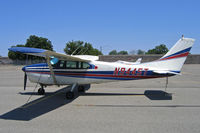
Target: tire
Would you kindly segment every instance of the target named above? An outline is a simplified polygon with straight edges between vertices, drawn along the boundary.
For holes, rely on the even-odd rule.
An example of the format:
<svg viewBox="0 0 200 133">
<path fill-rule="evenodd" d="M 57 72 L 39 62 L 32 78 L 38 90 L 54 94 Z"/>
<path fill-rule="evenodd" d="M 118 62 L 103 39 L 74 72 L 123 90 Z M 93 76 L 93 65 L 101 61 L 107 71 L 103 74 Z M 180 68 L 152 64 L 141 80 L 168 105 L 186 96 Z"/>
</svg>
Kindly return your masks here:
<svg viewBox="0 0 200 133">
<path fill-rule="evenodd" d="M 39 88 L 38 91 L 39 96 L 40 95 L 44 95 L 45 94 L 45 90 L 43 88 Z"/>
</svg>

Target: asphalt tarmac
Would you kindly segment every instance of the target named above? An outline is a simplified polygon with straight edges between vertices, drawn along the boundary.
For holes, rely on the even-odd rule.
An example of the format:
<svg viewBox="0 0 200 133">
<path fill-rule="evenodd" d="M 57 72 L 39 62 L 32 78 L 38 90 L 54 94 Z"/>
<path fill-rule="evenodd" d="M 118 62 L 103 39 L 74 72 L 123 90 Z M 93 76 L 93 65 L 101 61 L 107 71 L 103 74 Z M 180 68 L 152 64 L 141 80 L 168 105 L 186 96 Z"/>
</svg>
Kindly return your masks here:
<svg viewBox="0 0 200 133">
<path fill-rule="evenodd" d="M 37 89 L 40 87 L 32 83 L 28 82 L 26 91 L 23 90 L 23 78 L 24 74 L 21 70 L 21 66 L 8 66 L 0 65 L 0 133 L 7 133 L 12 132 L 19 133 L 33 133 L 38 132 L 47 133 L 63 133 L 61 132 L 75 133 L 79 132 L 84 133 L 100 133 L 104 132 L 109 133 L 129 133 L 131 132 L 170 133 L 174 132 L 179 133 L 200 133 L 200 65 L 184 65 L 181 76 L 170 77 L 167 90 L 165 93 L 165 79 L 154 79 L 131 81 L 117 82 L 93 85 L 92 85 L 90 90 L 83 94 L 78 95 L 74 100 L 65 100 L 65 91 L 70 88 L 63 86 L 59 87 L 53 86 L 45 88 L 46 92 L 45 96 L 37 95 Z"/>
</svg>

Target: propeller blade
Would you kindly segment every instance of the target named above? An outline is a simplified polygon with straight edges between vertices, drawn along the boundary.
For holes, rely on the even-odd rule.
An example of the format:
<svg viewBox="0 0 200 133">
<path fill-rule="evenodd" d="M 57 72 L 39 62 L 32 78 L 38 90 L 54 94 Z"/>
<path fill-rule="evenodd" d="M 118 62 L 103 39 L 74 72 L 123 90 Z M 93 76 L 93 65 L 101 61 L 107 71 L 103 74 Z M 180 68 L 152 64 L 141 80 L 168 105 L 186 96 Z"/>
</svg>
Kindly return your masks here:
<svg viewBox="0 0 200 133">
<path fill-rule="evenodd" d="M 24 79 L 24 90 L 26 90 L 27 77 L 27 74 L 25 72 Z"/>
</svg>

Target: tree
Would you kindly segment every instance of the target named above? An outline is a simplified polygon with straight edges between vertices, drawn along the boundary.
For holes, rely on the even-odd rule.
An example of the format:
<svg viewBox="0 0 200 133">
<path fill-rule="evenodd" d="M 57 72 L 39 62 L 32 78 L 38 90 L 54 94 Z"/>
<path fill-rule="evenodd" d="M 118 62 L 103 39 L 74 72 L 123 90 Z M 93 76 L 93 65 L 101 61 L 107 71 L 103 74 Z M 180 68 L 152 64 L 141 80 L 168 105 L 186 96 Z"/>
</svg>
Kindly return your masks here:
<svg viewBox="0 0 200 133">
<path fill-rule="evenodd" d="M 117 55 L 118 54 L 116 50 L 113 50 L 109 52 L 109 55 Z"/>
<path fill-rule="evenodd" d="M 128 52 L 126 51 L 122 51 L 118 52 L 115 50 L 113 50 L 109 52 L 109 55 L 128 55 Z"/>
<path fill-rule="evenodd" d="M 132 50 L 128 53 L 131 55 L 135 55 L 136 54 L 136 50 Z"/>
<path fill-rule="evenodd" d="M 122 51 L 118 52 L 118 55 L 128 55 L 128 52 L 126 51 Z"/>
<path fill-rule="evenodd" d="M 25 47 L 29 47 L 36 48 L 44 49 L 48 50 L 53 51 L 53 46 L 51 42 L 51 41 L 46 38 L 40 37 L 34 36 L 36 35 L 31 35 L 27 40 L 25 46 Z"/>
<path fill-rule="evenodd" d="M 88 55 L 102 55 L 102 54 L 98 49 L 94 48 L 93 48 L 92 44 L 86 42 L 80 41 L 70 41 L 66 43 L 66 47 L 64 48 L 64 52 L 69 55 L 73 54 L 74 55 L 79 55 L 83 54 Z"/>
<path fill-rule="evenodd" d="M 162 44 L 158 46 L 157 46 L 153 49 L 148 50 L 146 53 L 147 54 L 164 54 L 168 52 L 168 47 L 167 49 L 166 45 Z"/>
<path fill-rule="evenodd" d="M 137 51 L 137 55 L 144 55 L 145 53 L 146 52 L 140 49 L 138 50 Z"/>
<path fill-rule="evenodd" d="M 67 54 L 72 55 L 70 54 L 75 54 L 75 55 L 81 52 L 80 50 L 82 50 L 84 53 L 83 48 L 84 48 L 83 45 L 84 42 L 80 41 L 68 41 L 70 42 L 66 43 L 66 47 L 64 48 L 64 52 Z"/>
<path fill-rule="evenodd" d="M 21 44 L 20 45 L 12 46 L 13 47 L 27 47 L 38 48 L 45 49 L 53 51 L 53 44 L 52 46 L 51 41 L 46 38 L 40 37 L 34 36 L 36 35 L 31 35 L 27 40 L 25 45 Z M 13 52 L 11 51 L 8 52 L 8 56 L 10 59 L 17 60 L 15 59 L 24 60 L 26 59 L 26 56 L 22 54 Z M 42 58 L 31 56 L 29 56 L 29 58 L 34 59 L 40 59 Z"/>
</svg>

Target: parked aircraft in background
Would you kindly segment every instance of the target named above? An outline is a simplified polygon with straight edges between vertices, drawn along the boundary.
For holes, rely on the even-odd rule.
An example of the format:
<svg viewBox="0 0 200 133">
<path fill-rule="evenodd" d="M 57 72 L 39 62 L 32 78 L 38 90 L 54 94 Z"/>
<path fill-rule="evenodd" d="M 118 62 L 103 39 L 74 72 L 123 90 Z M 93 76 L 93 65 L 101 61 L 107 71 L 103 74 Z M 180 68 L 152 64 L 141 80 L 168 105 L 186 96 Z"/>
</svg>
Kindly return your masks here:
<svg viewBox="0 0 200 133">
<path fill-rule="evenodd" d="M 44 87 L 51 85 L 71 85 L 70 91 L 66 92 L 66 99 L 73 99 L 75 94 L 74 93 L 75 89 L 83 92 L 90 88 L 90 84 L 110 82 L 119 81 L 134 80 L 154 78 L 159 78 L 173 76 L 179 74 L 184 63 L 191 49 L 194 42 L 194 39 L 182 37 L 164 56 L 157 60 L 149 62 L 141 63 L 141 59 L 133 63 L 133 62 L 118 61 L 116 62 L 108 62 L 98 61 L 98 56 L 82 55 L 67 55 L 54 52 L 42 49 L 22 47 L 13 47 L 8 50 L 25 54 L 38 56 L 47 58 L 47 63 L 43 63 L 31 65 L 26 66 L 21 69 L 25 72 L 24 83 L 24 90 L 26 87 L 27 76 L 31 82 L 38 83 L 40 84 L 41 88 L 37 89 L 39 94 L 44 94 L 45 92 Z"/>
</svg>

